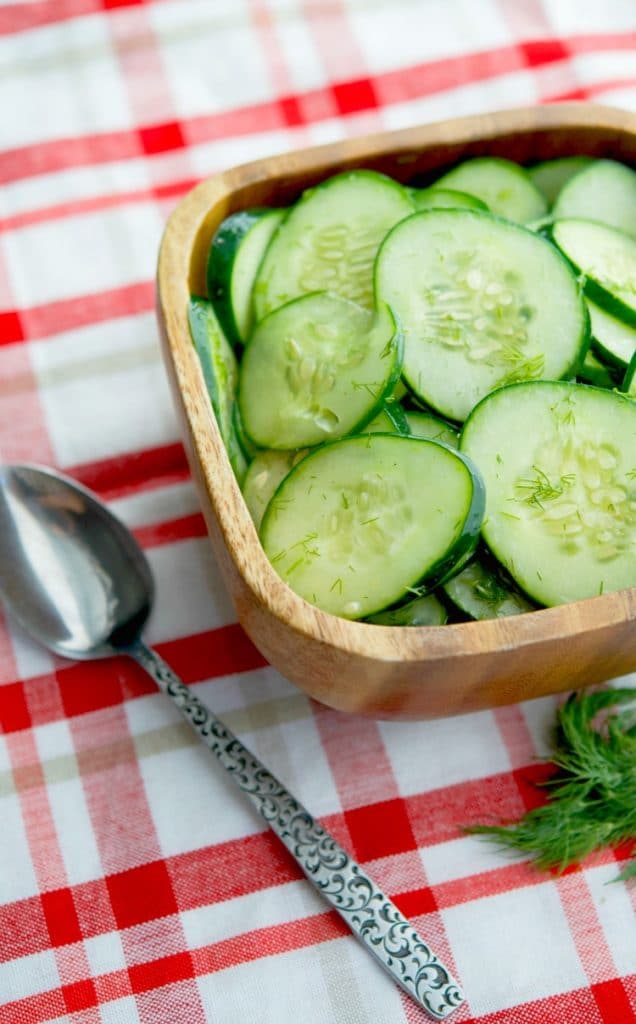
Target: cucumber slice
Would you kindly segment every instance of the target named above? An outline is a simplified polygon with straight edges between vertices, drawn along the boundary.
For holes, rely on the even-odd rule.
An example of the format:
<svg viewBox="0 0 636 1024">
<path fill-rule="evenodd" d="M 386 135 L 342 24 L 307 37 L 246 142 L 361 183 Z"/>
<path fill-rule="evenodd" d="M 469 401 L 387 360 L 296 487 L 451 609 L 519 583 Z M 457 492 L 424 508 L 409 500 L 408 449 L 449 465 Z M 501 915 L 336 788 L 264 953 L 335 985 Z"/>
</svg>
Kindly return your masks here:
<svg viewBox="0 0 636 1024">
<path fill-rule="evenodd" d="M 409 429 L 405 410 L 392 398 L 385 401 L 380 410 L 374 417 L 363 429 L 360 433 L 393 433 L 405 436 L 413 433 Z"/>
<path fill-rule="evenodd" d="M 622 390 L 626 393 L 629 398 L 636 399 L 636 353 L 635 353 L 626 371 L 622 386 Z"/>
<path fill-rule="evenodd" d="M 208 393 L 222 440 L 226 447 L 229 459 L 239 483 L 243 480 L 247 467 L 247 461 L 237 436 L 233 413 L 236 401 L 236 393 L 238 378 L 238 364 L 234 353 L 221 328 L 211 303 L 206 299 L 192 296 L 189 303 L 188 316 L 192 339 L 200 361 Z"/>
<path fill-rule="evenodd" d="M 252 329 L 253 319 L 252 291 L 258 268 L 271 238 L 287 211 L 280 209 L 254 209 L 234 213 L 224 220 L 214 236 L 209 253 L 207 267 L 207 281 L 208 293 L 226 336 L 235 346 L 246 342 Z"/>
<path fill-rule="evenodd" d="M 621 394 L 574 383 L 542 381 L 510 385 L 488 396 L 473 411 L 462 431 L 461 446 L 483 473 L 487 495 L 486 516 L 482 530 L 485 541 L 519 586 L 539 604 L 556 605 L 636 585 L 636 405 Z"/>
<path fill-rule="evenodd" d="M 361 170 L 333 176 L 320 185 L 305 192 L 289 213 L 273 237 L 261 264 L 254 287 L 254 304 L 258 321 L 280 306 L 301 295 L 327 289 L 370 309 L 373 305 L 373 264 L 380 242 L 395 223 L 412 213 L 414 208 L 408 190 L 388 177 L 371 171 Z"/>
<path fill-rule="evenodd" d="M 405 413 L 408 431 L 412 436 L 437 441 L 449 445 L 454 448 L 459 448 L 459 432 L 447 422 L 431 413 L 410 410 Z"/>
<path fill-rule="evenodd" d="M 239 386 L 239 406 L 245 429 L 254 442 L 262 447 L 278 449 L 297 449 L 340 437 L 364 426 L 375 414 L 393 390 L 400 372 L 402 359 L 402 336 L 388 307 L 382 304 L 375 315 L 345 299 L 325 292 L 301 297 L 276 310 L 258 324 L 243 356 Z"/>
<path fill-rule="evenodd" d="M 242 487 L 243 496 L 251 516 L 258 531 L 269 501 L 282 481 L 296 464 L 307 454 L 307 449 L 297 451 L 285 451 L 265 450 L 256 455 L 250 464 L 245 475 Z"/>
<path fill-rule="evenodd" d="M 490 391 L 514 380 L 567 377 L 575 370 L 588 343 L 589 321 L 580 286 L 567 262 L 549 241 L 519 226 L 475 210 L 432 210 L 413 215 L 393 228 L 381 246 L 376 265 L 376 294 L 391 306 L 406 335 L 403 376 L 409 388 L 428 405 L 450 420 L 463 421 L 478 400 Z"/>
<path fill-rule="evenodd" d="M 613 160 L 605 159 L 595 161 L 571 179 L 561 192 L 554 206 L 554 219 L 589 219 L 600 222 L 624 232 L 632 236 L 636 236 L 636 172 L 624 164 Z"/>
<path fill-rule="evenodd" d="M 325 611 L 350 619 L 362 618 L 386 608 L 425 583 L 431 590 L 475 547 L 485 502 L 480 475 L 457 452 L 433 442 L 387 434 L 371 434 L 352 437 L 321 446 L 308 454 L 286 477 L 270 502 L 261 525 L 262 546 L 279 575 L 297 594 Z"/>
<path fill-rule="evenodd" d="M 412 199 L 416 210 L 447 208 L 464 208 L 479 209 L 486 212 L 489 208 L 481 199 L 460 191 L 433 187 L 422 189 L 414 188 L 411 192 Z"/>
<path fill-rule="evenodd" d="M 547 213 L 547 202 L 525 169 L 511 161 L 499 158 L 483 157 L 468 160 L 457 166 L 437 180 L 434 187 L 462 191 L 482 200 L 491 212 L 512 221 L 523 223 L 536 220 Z"/>
<path fill-rule="evenodd" d="M 612 389 L 617 386 L 617 380 L 608 366 L 607 366 L 590 350 L 588 350 L 583 361 L 578 370 L 576 376 L 579 381 L 601 388 Z"/>
<path fill-rule="evenodd" d="M 536 610 L 536 606 L 517 588 L 512 579 L 494 560 L 484 555 L 477 556 L 457 574 L 443 584 L 442 588 L 445 595 L 463 612 L 474 620 L 480 620 L 504 617 Z"/>
<path fill-rule="evenodd" d="M 562 189 L 571 178 L 593 162 L 592 158 L 587 156 L 571 156 L 544 161 L 528 168 L 528 174 L 535 185 L 544 196 L 549 206 L 552 207 Z"/>
<path fill-rule="evenodd" d="M 601 359 L 621 368 L 625 369 L 636 351 L 636 328 L 631 327 L 604 310 L 595 303 L 588 299 L 587 303 L 590 316 L 592 343 Z"/>
<path fill-rule="evenodd" d="M 409 627 L 442 625 L 447 622 L 448 614 L 446 607 L 434 594 L 427 594 L 392 609 L 384 611 L 368 617 L 366 621 L 373 624 L 391 626 L 405 626 Z"/>
<path fill-rule="evenodd" d="M 567 219 L 555 221 L 551 229 L 552 238 L 577 271 L 584 275 L 586 295 L 612 315 L 636 327 L 636 240 L 618 230 L 590 220 Z"/>
<path fill-rule="evenodd" d="M 238 443 L 248 463 L 250 463 L 262 449 L 251 440 L 245 431 L 239 409 L 238 402 L 234 402 L 232 411 L 233 425 Z"/>
</svg>

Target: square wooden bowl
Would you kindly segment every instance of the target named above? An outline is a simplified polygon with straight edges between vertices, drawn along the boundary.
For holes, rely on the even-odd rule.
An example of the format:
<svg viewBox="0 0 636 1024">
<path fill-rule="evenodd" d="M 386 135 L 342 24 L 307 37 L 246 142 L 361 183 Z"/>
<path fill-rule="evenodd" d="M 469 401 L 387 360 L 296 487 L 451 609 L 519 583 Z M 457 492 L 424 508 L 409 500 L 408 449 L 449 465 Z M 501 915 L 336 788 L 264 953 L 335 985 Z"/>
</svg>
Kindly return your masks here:
<svg viewBox="0 0 636 1024">
<path fill-rule="evenodd" d="M 636 166 L 636 117 L 623 111 L 591 105 L 569 104 L 507 111 L 359 138 L 253 162 L 210 178 L 192 190 L 176 208 L 167 225 L 158 261 L 158 315 L 167 369 L 182 422 L 184 441 L 218 564 L 244 630 L 268 660 L 308 695 L 334 708 L 381 718 L 432 718 L 506 704 L 603 681 L 636 669 L 636 588 L 504 619 L 430 627 L 384 627 L 338 619 L 308 604 L 284 584 L 267 560 L 225 453 L 190 336 L 186 311 L 190 293 L 205 294 L 205 264 L 211 239 L 219 223 L 232 212 L 253 206 L 289 204 L 306 188 L 343 169 L 370 167 L 405 182 L 433 175 L 466 158 L 481 155 L 500 155 L 524 164 L 574 154 L 612 157 Z"/>
</svg>

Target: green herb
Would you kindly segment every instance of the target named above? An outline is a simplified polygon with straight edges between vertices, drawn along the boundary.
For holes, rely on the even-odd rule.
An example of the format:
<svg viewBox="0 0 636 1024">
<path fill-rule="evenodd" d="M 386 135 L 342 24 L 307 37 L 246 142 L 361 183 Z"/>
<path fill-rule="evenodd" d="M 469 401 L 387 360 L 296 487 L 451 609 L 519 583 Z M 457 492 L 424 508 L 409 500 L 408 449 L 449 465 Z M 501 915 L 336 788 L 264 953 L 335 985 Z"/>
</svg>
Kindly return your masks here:
<svg viewBox="0 0 636 1024">
<path fill-rule="evenodd" d="M 530 855 L 537 868 L 562 870 L 597 849 L 636 839 L 636 689 L 620 688 L 572 694 L 558 712 L 553 755 L 549 759 L 558 769 L 556 775 L 543 784 L 551 789 L 548 803 L 529 811 L 518 823 L 506 826 L 477 825 L 467 828 L 466 832 L 487 835 L 505 847 Z M 616 879 L 636 879 L 636 857 Z"/>
</svg>

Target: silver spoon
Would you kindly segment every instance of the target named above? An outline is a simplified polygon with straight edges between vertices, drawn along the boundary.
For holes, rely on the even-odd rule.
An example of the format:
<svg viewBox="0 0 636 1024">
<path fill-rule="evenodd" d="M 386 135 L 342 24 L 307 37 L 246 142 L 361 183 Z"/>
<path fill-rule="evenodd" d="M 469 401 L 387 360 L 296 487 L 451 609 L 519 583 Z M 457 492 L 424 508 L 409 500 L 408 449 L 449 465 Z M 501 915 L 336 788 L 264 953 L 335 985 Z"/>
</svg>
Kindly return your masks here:
<svg viewBox="0 0 636 1024">
<path fill-rule="evenodd" d="M 446 1019 L 464 1000 L 457 983 L 396 907 L 326 831 L 289 792 L 139 637 L 151 609 L 154 589 L 148 561 L 128 530 L 88 490 L 54 471 L 26 464 L 0 468 L 0 594 L 9 611 L 37 641 L 58 654 L 72 659 L 92 659 L 124 654 L 138 662 L 174 704 L 289 850 L 306 875 L 395 981 L 435 1020 Z"/>
</svg>

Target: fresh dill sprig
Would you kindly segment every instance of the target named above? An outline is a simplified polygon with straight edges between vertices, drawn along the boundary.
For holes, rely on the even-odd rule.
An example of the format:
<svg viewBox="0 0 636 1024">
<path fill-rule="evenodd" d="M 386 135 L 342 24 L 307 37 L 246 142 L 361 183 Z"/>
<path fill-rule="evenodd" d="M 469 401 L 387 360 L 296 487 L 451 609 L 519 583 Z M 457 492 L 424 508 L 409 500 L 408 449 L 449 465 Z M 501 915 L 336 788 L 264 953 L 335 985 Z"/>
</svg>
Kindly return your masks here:
<svg viewBox="0 0 636 1024">
<path fill-rule="evenodd" d="M 530 855 L 537 868 L 563 870 L 596 850 L 636 839 L 636 688 L 618 688 L 572 694 L 558 711 L 553 752 L 548 759 L 557 769 L 556 774 L 543 784 L 551 789 L 548 802 L 527 812 L 518 823 L 504 826 L 479 825 L 468 827 L 465 831 L 491 837 L 504 847 Z M 618 876 L 617 880 L 636 879 L 636 857 Z"/>
</svg>

